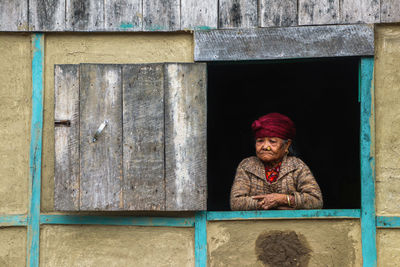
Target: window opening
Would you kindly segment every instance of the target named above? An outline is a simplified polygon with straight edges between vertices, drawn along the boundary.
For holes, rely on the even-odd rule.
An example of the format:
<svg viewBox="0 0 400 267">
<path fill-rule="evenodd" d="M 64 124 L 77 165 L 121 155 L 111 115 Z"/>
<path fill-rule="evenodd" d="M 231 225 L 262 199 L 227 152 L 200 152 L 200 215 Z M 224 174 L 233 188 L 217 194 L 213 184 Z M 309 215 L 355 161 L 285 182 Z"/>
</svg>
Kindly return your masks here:
<svg viewBox="0 0 400 267">
<path fill-rule="evenodd" d="M 208 63 L 208 197 L 208 210 L 230 210 L 229 203 L 230 190 L 237 167 L 241 160 L 254 154 L 254 140 L 250 125 L 257 118 L 270 112 L 277 112 L 287 115 L 296 123 L 297 135 L 294 146 L 296 154 L 310 167 L 322 190 L 325 209 L 347 209 L 360 208 L 360 173 L 359 140 L 360 115 L 358 97 L 358 72 L 359 58 L 348 57 L 297 61 L 240 63 L 236 62 Z"/>
</svg>

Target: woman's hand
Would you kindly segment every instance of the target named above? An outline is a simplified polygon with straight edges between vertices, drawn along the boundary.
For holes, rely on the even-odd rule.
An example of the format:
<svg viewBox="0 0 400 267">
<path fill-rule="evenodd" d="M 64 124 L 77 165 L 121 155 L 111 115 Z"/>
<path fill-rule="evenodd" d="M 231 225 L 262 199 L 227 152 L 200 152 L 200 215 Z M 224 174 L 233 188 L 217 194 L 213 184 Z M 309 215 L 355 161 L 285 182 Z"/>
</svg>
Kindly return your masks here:
<svg viewBox="0 0 400 267">
<path fill-rule="evenodd" d="M 283 205 L 287 204 L 286 195 L 282 194 L 272 193 L 273 194 L 260 195 L 254 196 L 251 198 L 258 200 L 258 202 L 257 204 L 259 209 L 269 210 L 270 209 L 276 208 Z"/>
</svg>

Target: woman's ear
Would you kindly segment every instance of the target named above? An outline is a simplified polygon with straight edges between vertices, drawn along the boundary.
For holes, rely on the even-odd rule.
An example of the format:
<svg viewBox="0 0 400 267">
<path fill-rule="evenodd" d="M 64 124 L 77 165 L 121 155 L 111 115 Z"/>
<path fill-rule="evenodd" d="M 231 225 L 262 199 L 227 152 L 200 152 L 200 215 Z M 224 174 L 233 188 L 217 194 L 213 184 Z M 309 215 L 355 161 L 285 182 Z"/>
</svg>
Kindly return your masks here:
<svg viewBox="0 0 400 267">
<path fill-rule="evenodd" d="M 288 138 L 287 142 L 286 146 L 287 145 L 285 150 L 287 154 L 289 151 L 289 149 L 292 143 L 292 141 L 293 140 L 289 139 Z"/>
</svg>

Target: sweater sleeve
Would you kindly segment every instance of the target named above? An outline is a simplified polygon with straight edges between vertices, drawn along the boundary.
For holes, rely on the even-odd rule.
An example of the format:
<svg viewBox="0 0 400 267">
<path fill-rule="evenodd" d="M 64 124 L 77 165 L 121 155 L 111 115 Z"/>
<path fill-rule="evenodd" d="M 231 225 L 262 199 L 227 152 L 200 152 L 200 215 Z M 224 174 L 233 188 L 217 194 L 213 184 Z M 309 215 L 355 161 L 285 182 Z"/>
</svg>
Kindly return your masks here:
<svg viewBox="0 0 400 267">
<path fill-rule="evenodd" d="M 230 200 L 231 210 L 257 210 L 257 200 L 252 199 L 250 195 L 250 179 L 248 174 L 239 164 L 231 190 Z"/>
<path fill-rule="evenodd" d="M 323 206 L 323 200 L 321 190 L 309 168 L 305 164 L 298 170 L 297 170 L 295 174 L 297 178 L 297 192 L 294 192 L 293 194 L 295 198 L 295 209 L 321 209 Z"/>
</svg>

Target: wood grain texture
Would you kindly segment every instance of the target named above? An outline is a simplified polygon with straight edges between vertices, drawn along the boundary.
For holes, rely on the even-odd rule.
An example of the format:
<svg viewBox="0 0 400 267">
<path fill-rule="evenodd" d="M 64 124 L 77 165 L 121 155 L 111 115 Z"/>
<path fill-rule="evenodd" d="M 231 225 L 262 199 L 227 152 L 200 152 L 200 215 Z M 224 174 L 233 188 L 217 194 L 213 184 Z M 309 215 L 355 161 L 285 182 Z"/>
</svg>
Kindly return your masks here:
<svg viewBox="0 0 400 267">
<path fill-rule="evenodd" d="M 340 0 L 340 6 L 341 10 L 340 23 L 367 23 L 371 24 L 380 22 L 380 0 Z"/>
<path fill-rule="evenodd" d="M 381 0 L 381 22 L 388 22 L 386 23 L 395 22 L 400 22 L 400 1 L 398 0 Z"/>
<path fill-rule="evenodd" d="M 284 0 L 286 1 L 278 0 L 260 0 L 260 23 L 261 27 L 280 27 L 297 26 L 297 0 Z"/>
<path fill-rule="evenodd" d="M 104 2 L 96 0 L 66 0 L 66 31 L 95 31 L 104 30 Z"/>
<path fill-rule="evenodd" d="M 298 13 L 299 19 L 299 25 L 308 25 L 329 24 L 338 24 L 340 15 L 339 6 L 339 0 L 298 0 L 299 9 Z"/>
<path fill-rule="evenodd" d="M 142 12 L 142 0 L 105 0 L 105 31 L 141 31 L 143 23 L 142 22 L 143 15 Z"/>
<path fill-rule="evenodd" d="M 194 0 L 185 0 L 181 2 L 181 30 L 201 30 L 216 29 L 218 25 L 218 0 L 206 0 L 202 1 Z"/>
<path fill-rule="evenodd" d="M 80 186 L 79 177 L 80 173 L 79 162 L 79 65 L 56 65 L 55 68 L 55 120 L 70 120 L 70 127 L 62 126 L 58 126 L 54 128 L 55 140 L 55 166 L 54 173 L 55 193 L 54 197 L 55 205 L 55 210 L 62 211 L 68 211 L 79 210 L 79 196 Z"/>
<path fill-rule="evenodd" d="M 26 0 L 19 1 L 13 0 L 0 0 L 0 31 L 28 31 L 28 1 Z"/>
<path fill-rule="evenodd" d="M 124 210 L 165 210 L 165 190 L 164 167 L 164 85 L 163 64 L 152 64 L 150 65 L 125 65 L 123 68 L 123 151 L 124 183 Z"/>
<path fill-rule="evenodd" d="M 36 31 L 65 31 L 65 0 L 29 0 L 29 25 L 31 30 Z"/>
<path fill-rule="evenodd" d="M 332 25 L 330 26 L 320 26 L 298 27 L 246 29 L 236 30 L 200 31 L 195 33 L 195 61 L 249 60 L 270 59 L 305 58 L 374 55 L 374 33 L 373 28 L 367 25 Z"/>
<path fill-rule="evenodd" d="M 80 67 L 80 189 L 80 210 L 118 210 L 123 208 L 123 194 L 122 189 L 123 179 L 122 156 L 122 99 L 121 76 L 121 65 L 81 64 Z M 109 122 L 101 134 L 96 142 L 91 141 L 100 124 L 106 120 Z"/>
<path fill-rule="evenodd" d="M 224 29 L 237 28 L 252 28 L 258 26 L 258 13 L 257 0 L 219 0 L 219 11 L 218 28 Z"/>
<path fill-rule="evenodd" d="M 207 82 L 206 71 L 206 64 L 166 64 L 165 81 L 165 143 L 166 177 L 166 210 L 206 210 L 206 204 L 207 195 L 206 158 L 207 144 L 206 137 L 206 111 L 207 107 L 206 100 L 206 86 Z"/>
<path fill-rule="evenodd" d="M 143 17 L 144 15 L 143 30 L 146 31 L 173 31 L 180 30 L 180 0 L 143 0 Z"/>
</svg>

